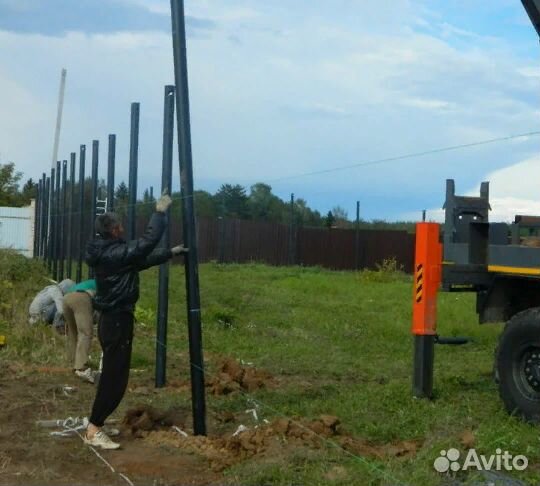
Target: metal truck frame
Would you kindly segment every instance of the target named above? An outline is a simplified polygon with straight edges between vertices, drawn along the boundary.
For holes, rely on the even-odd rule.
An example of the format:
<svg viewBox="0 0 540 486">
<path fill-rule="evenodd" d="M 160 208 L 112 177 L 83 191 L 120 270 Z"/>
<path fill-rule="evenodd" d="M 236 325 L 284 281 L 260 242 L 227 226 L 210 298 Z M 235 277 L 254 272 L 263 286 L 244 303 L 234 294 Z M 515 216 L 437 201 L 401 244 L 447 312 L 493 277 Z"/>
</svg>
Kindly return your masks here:
<svg viewBox="0 0 540 486">
<path fill-rule="evenodd" d="M 437 223 L 417 223 L 413 303 L 414 368 L 413 375 L 413 394 L 418 397 L 432 398 L 434 344 L 462 344 L 468 341 L 464 338 L 440 338 L 436 331 L 436 315 L 437 293 L 439 289 L 451 292 L 476 292 L 476 307 L 480 323 L 506 322 L 495 353 L 494 377 L 499 387 L 499 393 L 508 412 L 535 423 L 540 422 L 540 240 L 533 241 L 533 245 L 525 245 L 522 236 L 523 228 L 529 230 L 529 235 L 540 227 L 540 217 L 517 215 L 511 227 L 504 223 L 489 223 L 489 182 L 482 182 L 479 197 L 456 196 L 454 180 L 447 180 L 446 187 L 445 218 L 443 236 Z M 540 0 L 521 0 L 535 30 L 540 37 Z"/>
<path fill-rule="evenodd" d="M 415 297 L 413 303 L 413 333 L 415 337 L 415 364 L 413 388 L 415 396 L 431 398 L 434 354 L 434 344 L 464 344 L 465 338 L 443 339 L 436 334 L 436 302 L 437 290 L 452 292 L 476 292 L 476 308 L 480 323 L 506 322 L 495 353 L 494 375 L 499 387 L 499 393 L 509 413 L 519 415 L 528 421 L 540 422 L 540 239 L 531 235 L 540 225 L 540 218 L 518 215 L 513 224 L 489 223 L 489 182 L 482 182 L 479 197 L 456 196 L 454 180 L 446 180 L 445 222 L 442 227 L 435 223 L 418 223 L 417 228 L 417 245 L 415 271 Z"/>
</svg>

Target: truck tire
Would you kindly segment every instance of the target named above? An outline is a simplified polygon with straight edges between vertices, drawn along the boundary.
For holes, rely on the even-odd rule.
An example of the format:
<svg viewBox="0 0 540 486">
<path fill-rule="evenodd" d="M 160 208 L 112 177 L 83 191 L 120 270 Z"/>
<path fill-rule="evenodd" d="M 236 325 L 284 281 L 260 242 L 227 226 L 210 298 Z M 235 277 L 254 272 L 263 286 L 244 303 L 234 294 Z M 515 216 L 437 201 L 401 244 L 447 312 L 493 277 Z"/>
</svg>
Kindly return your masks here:
<svg viewBox="0 0 540 486">
<path fill-rule="evenodd" d="M 499 339 L 496 358 L 496 367 L 498 378 L 499 393 L 508 413 L 519 416 L 529 422 L 540 423 L 540 308 L 532 308 L 517 314 L 508 321 Z"/>
</svg>

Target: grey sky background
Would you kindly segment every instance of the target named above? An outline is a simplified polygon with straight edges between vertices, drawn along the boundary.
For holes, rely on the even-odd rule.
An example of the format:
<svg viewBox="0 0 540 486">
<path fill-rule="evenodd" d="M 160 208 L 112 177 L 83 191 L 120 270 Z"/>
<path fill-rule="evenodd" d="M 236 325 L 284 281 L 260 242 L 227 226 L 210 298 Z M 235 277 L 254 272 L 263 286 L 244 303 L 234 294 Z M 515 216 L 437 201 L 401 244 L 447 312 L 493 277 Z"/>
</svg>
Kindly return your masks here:
<svg viewBox="0 0 540 486">
<path fill-rule="evenodd" d="M 278 195 L 287 199 L 291 191 L 324 213 L 339 203 L 353 216 L 356 199 L 361 200 L 363 218 L 416 218 L 425 207 L 434 218 L 443 201 L 445 178 L 455 177 L 458 193 L 478 192 L 481 180 L 491 180 L 495 219 L 508 219 L 516 212 L 540 213 L 537 183 L 540 178 L 540 136 L 314 176 L 288 177 L 398 155 L 540 130 L 540 49 L 537 36 L 518 0 L 446 0 L 397 0 L 376 2 L 363 0 L 273 0 L 187 0 L 186 4 L 195 186 L 213 192 L 223 183 L 253 184 L 260 181 L 270 183 Z M 60 149 L 61 159 L 96 138 L 101 141 L 101 173 L 104 177 L 107 134 L 117 133 L 117 181 L 127 180 L 130 102 L 141 101 L 139 191 L 160 182 L 163 86 L 173 82 L 169 2 L 159 0 L 0 0 L 0 163 L 13 160 L 26 177 L 37 177 L 50 167 L 60 69 L 69 69 Z"/>
</svg>

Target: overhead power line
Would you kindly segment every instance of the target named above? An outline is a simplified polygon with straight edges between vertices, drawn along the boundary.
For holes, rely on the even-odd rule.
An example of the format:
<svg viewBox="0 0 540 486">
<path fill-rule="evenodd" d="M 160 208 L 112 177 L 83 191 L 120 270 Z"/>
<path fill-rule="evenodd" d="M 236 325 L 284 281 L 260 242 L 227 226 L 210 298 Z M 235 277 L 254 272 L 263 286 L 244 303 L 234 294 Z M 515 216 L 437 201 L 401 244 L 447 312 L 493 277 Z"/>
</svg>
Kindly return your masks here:
<svg viewBox="0 0 540 486">
<path fill-rule="evenodd" d="M 530 132 L 512 135 L 463 144 L 438 148 L 417 152 L 384 158 L 371 160 L 343 166 L 325 169 L 272 179 L 267 182 L 277 182 L 304 177 L 324 174 L 375 165 L 396 161 L 452 151 L 507 141 L 534 136 L 540 135 L 540 131 L 532 131 Z"/>
</svg>

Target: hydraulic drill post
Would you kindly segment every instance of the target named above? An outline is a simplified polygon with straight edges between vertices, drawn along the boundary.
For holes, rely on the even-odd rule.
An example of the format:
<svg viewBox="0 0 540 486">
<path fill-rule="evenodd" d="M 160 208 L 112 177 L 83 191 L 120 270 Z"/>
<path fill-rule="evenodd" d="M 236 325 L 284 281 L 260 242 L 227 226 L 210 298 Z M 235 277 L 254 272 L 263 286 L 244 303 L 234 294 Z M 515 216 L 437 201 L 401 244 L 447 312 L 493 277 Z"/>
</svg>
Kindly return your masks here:
<svg viewBox="0 0 540 486">
<path fill-rule="evenodd" d="M 442 246 L 439 240 L 439 224 L 421 222 L 416 225 L 415 269 L 413 291 L 413 314 L 412 333 L 414 337 L 414 359 L 413 382 L 413 393 L 415 397 L 431 399 L 433 384 L 434 347 L 436 340 L 436 322 L 437 294 L 441 280 Z"/>
</svg>

